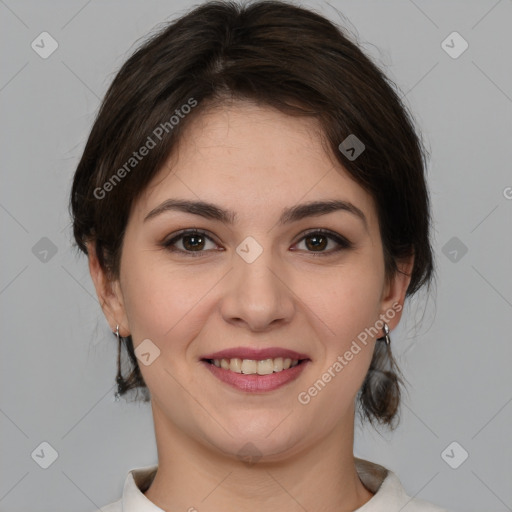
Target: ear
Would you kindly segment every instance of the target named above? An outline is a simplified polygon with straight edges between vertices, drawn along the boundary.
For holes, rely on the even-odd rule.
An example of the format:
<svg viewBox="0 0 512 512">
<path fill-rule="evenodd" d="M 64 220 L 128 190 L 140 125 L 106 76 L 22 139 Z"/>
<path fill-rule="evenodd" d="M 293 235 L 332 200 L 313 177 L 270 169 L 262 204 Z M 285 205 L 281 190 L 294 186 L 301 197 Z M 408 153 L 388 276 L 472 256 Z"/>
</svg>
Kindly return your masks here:
<svg viewBox="0 0 512 512">
<path fill-rule="evenodd" d="M 406 292 L 411 279 L 411 275 L 414 263 L 414 255 L 397 262 L 398 271 L 391 279 L 387 281 L 382 294 L 381 301 L 382 315 L 391 309 L 395 310 L 395 315 L 389 319 L 388 325 L 391 331 L 398 325 L 402 314 Z"/>
<path fill-rule="evenodd" d="M 90 274 L 95 287 L 98 298 L 104 314 L 110 326 L 112 332 L 116 332 L 116 326 L 119 325 L 119 332 L 122 337 L 130 335 L 123 299 L 122 291 L 118 280 L 112 281 L 101 266 L 97 257 L 95 241 L 87 241 L 87 248 Z"/>
</svg>

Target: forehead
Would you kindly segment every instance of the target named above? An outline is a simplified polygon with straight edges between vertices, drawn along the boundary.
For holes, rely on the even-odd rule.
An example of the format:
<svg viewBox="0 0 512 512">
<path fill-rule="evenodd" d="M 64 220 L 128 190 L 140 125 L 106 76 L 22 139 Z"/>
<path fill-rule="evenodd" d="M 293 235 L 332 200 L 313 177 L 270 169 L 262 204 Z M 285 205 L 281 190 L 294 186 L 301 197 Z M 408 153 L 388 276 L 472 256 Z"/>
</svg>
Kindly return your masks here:
<svg viewBox="0 0 512 512">
<path fill-rule="evenodd" d="M 363 210 L 370 222 L 375 213 L 372 198 L 348 173 L 329 151 L 318 122 L 315 118 L 286 115 L 275 109 L 248 102 L 236 101 L 204 110 L 193 118 L 166 163 L 153 179 L 136 205 L 136 215 L 140 219 L 159 203 L 173 197 L 207 201 L 240 212 L 241 218 L 245 215 L 261 214 L 265 211 L 278 211 L 300 202 L 330 199 L 340 199 L 349 200 Z"/>
</svg>

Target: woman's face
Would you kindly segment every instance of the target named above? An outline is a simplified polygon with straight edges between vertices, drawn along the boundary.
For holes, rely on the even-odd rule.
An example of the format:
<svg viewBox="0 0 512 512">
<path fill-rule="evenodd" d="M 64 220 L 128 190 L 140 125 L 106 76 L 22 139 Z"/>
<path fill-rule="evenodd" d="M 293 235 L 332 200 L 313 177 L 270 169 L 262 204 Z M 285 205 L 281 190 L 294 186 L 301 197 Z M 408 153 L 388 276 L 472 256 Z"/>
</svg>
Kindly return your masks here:
<svg viewBox="0 0 512 512">
<path fill-rule="evenodd" d="M 238 102 L 209 110 L 192 121 L 175 153 L 132 209 L 124 237 L 119 278 L 105 311 L 111 325 L 121 324 L 121 335 L 132 335 L 142 374 L 149 388 L 158 429 L 164 428 L 221 452 L 237 455 L 248 449 L 272 459 L 291 455 L 327 436 L 352 431 L 355 398 L 371 362 L 376 337 L 382 336 L 382 323 L 377 323 L 378 335 L 361 335 L 397 302 L 401 303 L 409 280 L 399 277 L 389 284 L 385 282 L 383 253 L 374 201 L 324 150 L 314 120 L 290 117 L 269 108 Z M 343 200 L 348 207 L 321 214 L 295 215 L 305 203 Z M 168 200 L 215 205 L 202 215 L 161 206 Z M 294 368 L 279 371 L 287 356 L 296 357 L 287 351 L 298 353 L 303 361 Z M 219 369 L 206 360 L 219 351 L 232 350 Z M 176 238 L 180 231 L 197 229 L 202 233 Z M 400 317 L 398 312 L 386 321 L 392 329 Z M 218 211 L 232 212 L 234 218 L 218 219 Z M 237 362 L 236 359 L 252 359 L 264 363 Z M 343 356 L 352 349 L 352 358 Z"/>
</svg>

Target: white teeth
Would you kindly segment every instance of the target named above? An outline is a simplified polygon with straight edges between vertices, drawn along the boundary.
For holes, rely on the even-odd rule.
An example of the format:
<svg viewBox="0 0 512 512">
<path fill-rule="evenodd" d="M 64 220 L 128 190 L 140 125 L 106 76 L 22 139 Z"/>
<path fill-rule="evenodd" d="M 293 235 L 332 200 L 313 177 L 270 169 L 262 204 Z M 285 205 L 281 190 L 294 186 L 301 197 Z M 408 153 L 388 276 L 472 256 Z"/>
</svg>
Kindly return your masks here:
<svg viewBox="0 0 512 512">
<path fill-rule="evenodd" d="M 229 359 L 214 359 L 213 364 L 218 367 L 238 373 L 249 374 L 267 375 L 275 372 L 279 372 L 295 366 L 299 363 L 299 360 L 295 360 L 279 357 L 274 359 L 255 360 L 235 358 Z"/>
<path fill-rule="evenodd" d="M 257 361 L 253 360 L 246 359 L 242 359 L 241 367 L 242 373 L 247 374 L 256 374 L 257 372 Z"/>
<path fill-rule="evenodd" d="M 224 361 L 226 361 L 228 365 L 230 370 L 237 373 L 242 373 L 241 365 L 242 361 L 242 360 L 238 358 L 234 358 L 230 360 L 224 359 Z"/>
<path fill-rule="evenodd" d="M 257 366 L 257 371 L 258 375 L 267 375 L 273 373 L 274 369 L 274 364 L 273 359 L 268 359 L 264 360 L 258 361 Z"/>
<path fill-rule="evenodd" d="M 283 358 L 281 357 L 274 359 L 274 372 L 278 372 L 283 370 L 284 369 L 283 362 Z"/>
</svg>

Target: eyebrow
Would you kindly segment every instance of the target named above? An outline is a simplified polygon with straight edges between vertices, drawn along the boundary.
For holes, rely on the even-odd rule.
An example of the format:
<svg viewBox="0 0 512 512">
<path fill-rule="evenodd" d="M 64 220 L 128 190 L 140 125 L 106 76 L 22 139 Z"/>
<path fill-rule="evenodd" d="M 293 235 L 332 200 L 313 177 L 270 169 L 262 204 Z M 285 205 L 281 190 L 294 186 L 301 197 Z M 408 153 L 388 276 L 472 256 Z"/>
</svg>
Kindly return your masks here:
<svg viewBox="0 0 512 512">
<path fill-rule="evenodd" d="M 342 200 L 328 200 L 326 201 L 315 201 L 301 204 L 290 207 L 283 210 L 277 224 L 281 225 L 293 223 L 308 217 L 325 215 L 337 211 L 345 211 L 351 213 L 362 221 L 367 232 L 368 228 L 367 220 L 362 210 L 357 207 L 348 201 Z M 178 199 L 168 199 L 153 209 L 145 216 L 144 221 L 145 222 L 165 212 L 172 211 L 179 211 L 204 217 L 205 218 L 219 221 L 231 225 L 235 223 L 237 219 L 237 214 L 233 211 L 224 209 L 212 203 L 201 201 L 194 201 Z"/>
</svg>

